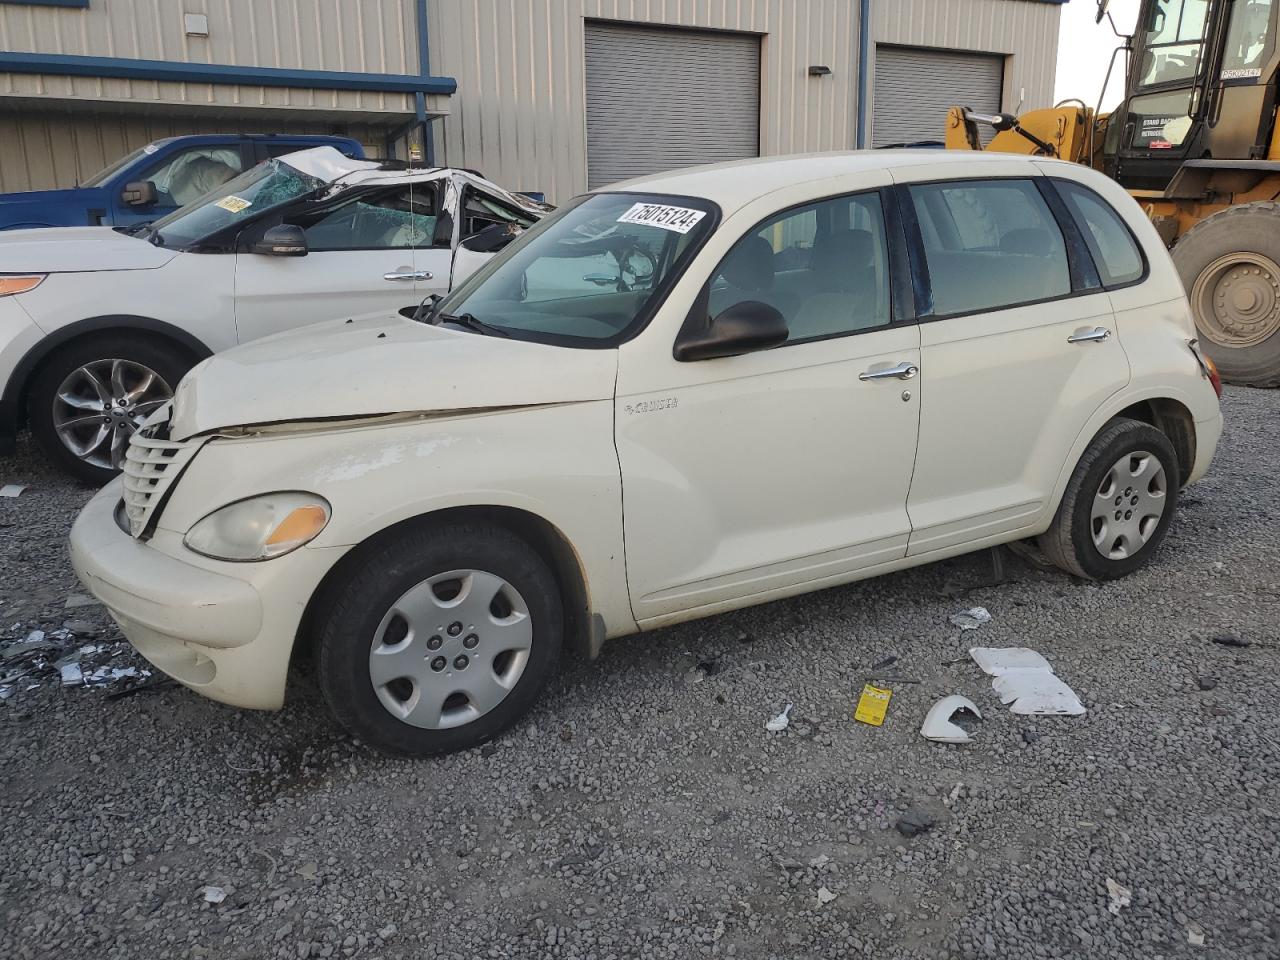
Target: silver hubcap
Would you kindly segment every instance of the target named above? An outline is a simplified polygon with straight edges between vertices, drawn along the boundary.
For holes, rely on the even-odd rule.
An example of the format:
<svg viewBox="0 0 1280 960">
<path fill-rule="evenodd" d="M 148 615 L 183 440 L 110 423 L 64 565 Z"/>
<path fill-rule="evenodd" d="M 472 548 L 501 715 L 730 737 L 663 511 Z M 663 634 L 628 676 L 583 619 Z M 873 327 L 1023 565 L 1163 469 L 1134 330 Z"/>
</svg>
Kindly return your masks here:
<svg viewBox="0 0 1280 960">
<path fill-rule="evenodd" d="M 151 413 L 172 397 L 172 389 L 156 372 L 142 364 L 122 359 L 102 359 L 79 367 L 66 377 L 55 394 L 52 413 L 55 430 L 64 446 L 80 459 L 96 466 L 108 469 L 120 469 L 131 436 Z"/>
<path fill-rule="evenodd" d="M 513 585 L 493 574 L 475 570 L 456 570 L 434 576 L 407 591 L 392 606 L 377 628 L 369 657 L 370 679 L 380 702 L 394 717 L 417 728 L 446 729 L 472 722 L 495 708 L 513 689 L 526 668 L 533 637 L 532 621 L 526 603 Z"/>
<path fill-rule="evenodd" d="M 1106 474 L 1095 495 L 1091 518 L 1091 532 L 1095 547 L 1102 556 L 1112 560 L 1118 560 L 1133 556 L 1149 541 L 1158 527 L 1167 502 L 1167 490 L 1165 470 L 1157 457 L 1146 451 L 1136 451 L 1119 459 Z"/>
</svg>

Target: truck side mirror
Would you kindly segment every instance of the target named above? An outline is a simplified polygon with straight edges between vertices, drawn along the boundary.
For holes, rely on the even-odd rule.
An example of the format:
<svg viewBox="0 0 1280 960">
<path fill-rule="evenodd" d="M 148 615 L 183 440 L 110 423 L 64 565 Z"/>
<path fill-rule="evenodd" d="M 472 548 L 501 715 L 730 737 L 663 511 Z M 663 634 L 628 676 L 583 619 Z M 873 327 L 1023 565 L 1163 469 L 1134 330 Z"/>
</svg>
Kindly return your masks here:
<svg viewBox="0 0 1280 960">
<path fill-rule="evenodd" d="M 268 229 L 251 247 L 251 252 L 259 255 L 279 257 L 298 257 L 307 256 L 309 249 L 305 234 L 301 227 L 291 224 L 279 224 Z"/>
<path fill-rule="evenodd" d="M 1095 23 L 1100 24 L 1106 15 L 1109 4 L 1109 0 L 1098 0 L 1097 5 L 1097 10 Z"/>
<path fill-rule="evenodd" d="M 155 183 L 151 181 L 137 181 L 128 183 L 123 189 L 121 198 L 124 203 L 134 206 L 152 206 L 158 201 L 158 193 Z"/>
</svg>

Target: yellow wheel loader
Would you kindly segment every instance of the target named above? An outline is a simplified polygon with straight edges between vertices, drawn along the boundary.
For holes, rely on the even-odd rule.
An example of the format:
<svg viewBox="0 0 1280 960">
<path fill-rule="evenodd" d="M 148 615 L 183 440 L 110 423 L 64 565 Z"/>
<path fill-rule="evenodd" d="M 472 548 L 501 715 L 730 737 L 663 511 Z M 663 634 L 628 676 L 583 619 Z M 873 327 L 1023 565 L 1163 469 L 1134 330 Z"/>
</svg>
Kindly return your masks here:
<svg viewBox="0 0 1280 960">
<path fill-rule="evenodd" d="M 1008 114 L 985 116 L 958 106 L 949 110 L 945 144 L 952 149 L 982 150 L 977 130 L 984 124 L 997 131 L 985 150 L 1051 156 L 1087 164 L 1118 180 L 1143 207 L 1170 249 L 1191 303 L 1203 346 L 1229 382 L 1264 387 L 1280 387 L 1280 131 L 1277 122 L 1278 25 L 1280 0 L 1142 0 L 1135 35 L 1124 37 L 1111 59 L 1125 62 L 1125 100 L 1106 116 L 1075 100 L 1015 117 Z M 1098 0 L 1097 23 L 1108 17 L 1106 0 Z"/>
</svg>

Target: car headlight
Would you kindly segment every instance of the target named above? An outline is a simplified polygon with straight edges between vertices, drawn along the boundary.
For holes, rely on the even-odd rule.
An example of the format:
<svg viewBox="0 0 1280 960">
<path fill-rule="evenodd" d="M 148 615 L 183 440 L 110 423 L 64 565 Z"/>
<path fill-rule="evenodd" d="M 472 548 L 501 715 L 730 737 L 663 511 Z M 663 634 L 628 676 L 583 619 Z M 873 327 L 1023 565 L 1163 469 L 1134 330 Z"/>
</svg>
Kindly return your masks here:
<svg viewBox="0 0 1280 960">
<path fill-rule="evenodd" d="M 306 544 L 319 535 L 330 519 L 330 506 L 325 499 L 310 493 L 290 491 L 261 495 L 229 504 L 207 515 L 191 527 L 184 539 L 184 544 L 196 553 L 218 560 L 244 562 L 267 560 L 285 554 Z"/>
<path fill-rule="evenodd" d="M 44 281 L 47 275 L 0 275 L 0 297 L 24 293 L 34 289 Z"/>
</svg>

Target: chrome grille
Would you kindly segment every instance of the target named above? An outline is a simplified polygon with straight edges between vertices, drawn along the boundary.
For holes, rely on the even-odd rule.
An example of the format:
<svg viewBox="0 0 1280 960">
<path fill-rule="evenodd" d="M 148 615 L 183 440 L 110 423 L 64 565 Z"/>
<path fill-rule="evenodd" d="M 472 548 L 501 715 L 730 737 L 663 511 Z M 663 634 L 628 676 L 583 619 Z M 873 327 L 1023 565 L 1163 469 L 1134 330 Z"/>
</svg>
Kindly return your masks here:
<svg viewBox="0 0 1280 960">
<path fill-rule="evenodd" d="M 148 424 L 133 435 L 127 449 L 123 466 L 124 504 L 131 537 L 138 538 L 148 529 L 154 513 L 186 464 L 200 447 L 200 441 L 177 442 L 166 439 L 169 425 L 166 418 L 158 422 Z"/>
</svg>

